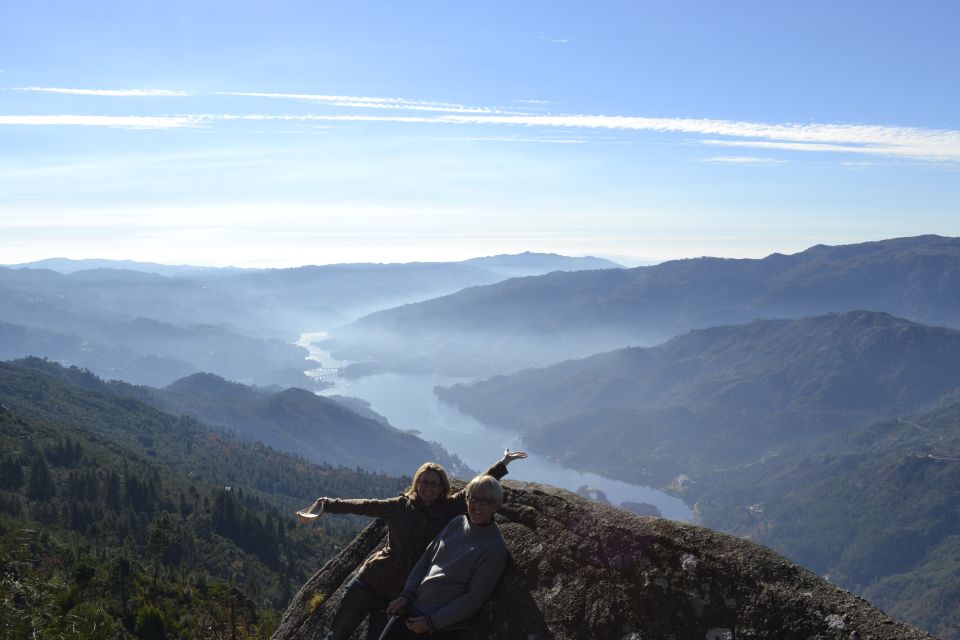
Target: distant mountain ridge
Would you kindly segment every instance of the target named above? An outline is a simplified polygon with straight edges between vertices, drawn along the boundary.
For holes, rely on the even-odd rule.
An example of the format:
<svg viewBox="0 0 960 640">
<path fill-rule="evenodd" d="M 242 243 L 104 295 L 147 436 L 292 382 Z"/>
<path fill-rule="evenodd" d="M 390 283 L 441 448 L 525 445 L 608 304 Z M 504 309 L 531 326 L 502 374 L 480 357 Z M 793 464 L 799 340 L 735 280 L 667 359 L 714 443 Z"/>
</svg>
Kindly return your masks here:
<svg viewBox="0 0 960 640">
<path fill-rule="evenodd" d="M 0 353 L 5 359 L 39 355 L 90 369 L 105 377 L 160 387 L 189 373 L 206 370 L 239 380 L 255 380 L 262 384 L 307 383 L 303 375 L 306 349 L 277 340 L 273 331 L 241 333 L 235 324 L 256 325 L 265 311 L 253 305 L 246 305 L 185 280 L 128 271 L 83 271 L 67 276 L 48 270 L 20 270 L 0 268 L 0 318 L 5 330 L 0 333 Z"/>
<path fill-rule="evenodd" d="M 833 247 L 818 245 L 794 255 L 773 254 L 763 259 L 696 258 L 628 269 L 571 272 L 512 279 L 497 284 L 467 289 L 447 296 L 370 314 L 336 336 L 334 352 L 345 359 L 383 361 L 385 366 L 402 367 L 412 354 L 429 354 L 426 366 L 466 368 L 466 362 L 480 375 L 516 370 L 630 345 L 654 344 L 696 328 L 747 322 L 762 317 L 796 317 L 859 309 L 881 311 L 919 322 L 960 328 L 960 239 L 929 235 Z"/>
<path fill-rule="evenodd" d="M 305 333 L 330 329 L 372 311 L 450 293 L 466 287 L 496 282 L 513 275 L 617 265 L 600 259 L 526 253 L 514 256 L 494 256 L 462 262 L 387 264 L 341 264 L 283 269 L 212 269 L 121 261 L 52 259 L 15 268 L 0 267 L 0 359 L 37 355 L 90 369 L 102 376 L 160 387 L 192 372 L 207 371 L 235 380 L 263 385 L 302 386 L 311 382 L 304 375 L 306 351 L 293 345 Z"/>
<path fill-rule="evenodd" d="M 479 266 L 485 269 L 497 272 L 505 276 L 512 277 L 534 275 L 538 272 L 547 273 L 554 271 L 574 271 L 624 268 L 619 264 L 607 259 L 590 256 L 580 257 L 572 257 L 551 253 L 536 253 L 527 251 L 520 254 L 503 254 L 485 257 L 481 257 L 464 260 L 464 264 Z"/>
<path fill-rule="evenodd" d="M 10 268 L 17 269 L 27 268 L 32 269 L 47 269 L 64 274 L 69 274 L 80 271 L 102 269 L 133 271 L 171 276 L 179 276 L 188 273 L 238 271 L 236 267 L 210 267 L 191 265 L 175 265 L 129 260 L 49 258 L 25 263 L 2 265 Z"/>
<path fill-rule="evenodd" d="M 575 257 L 552 253 L 542 253 L 526 251 L 518 254 L 502 254 L 472 258 L 460 261 L 392 263 L 333 263 L 284 268 L 250 268 L 201 266 L 185 264 L 175 265 L 127 260 L 51 258 L 24 263 L 0 265 L 12 269 L 46 269 L 66 274 L 89 270 L 119 270 L 158 274 L 166 276 L 233 275 L 325 270 L 341 270 L 362 269 L 375 270 L 406 265 L 468 265 L 510 276 L 520 274 L 529 275 L 536 272 L 591 269 L 622 268 L 620 264 L 610 260 L 591 256 Z"/>
<path fill-rule="evenodd" d="M 441 399 L 489 424 L 519 429 L 531 447 L 564 460 L 576 460 L 578 466 L 640 483 L 665 484 L 680 473 L 696 474 L 712 467 L 746 462 L 777 446 L 826 434 L 858 423 L 918 410 L 960 395 L 960 331 L 922 325 L 877 312 L 856 311 L 794 320 L 771 320 L 693 331 L 656 347 L 624 349 L 437 391 Z"/>
</svg>

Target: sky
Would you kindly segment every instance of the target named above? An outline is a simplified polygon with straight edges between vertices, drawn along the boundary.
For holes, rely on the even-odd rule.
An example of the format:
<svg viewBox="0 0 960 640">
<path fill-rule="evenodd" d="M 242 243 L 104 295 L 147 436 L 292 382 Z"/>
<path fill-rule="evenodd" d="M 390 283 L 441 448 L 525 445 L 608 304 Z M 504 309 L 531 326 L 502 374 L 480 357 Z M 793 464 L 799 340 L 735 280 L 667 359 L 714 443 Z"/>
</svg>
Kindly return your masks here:
<svg viewBox="0 0 960 640">
<path fill-rule="evenodd" d="M 276 267 L 343 262 L 433 261 L 529 251 L 608 257 L 629 265 L 700 256 L 753 257 L 800 251 L 815 244 L 843 244 L 922 234 L 960 236 L 960 37 L 960 4 L 954 0 L 704 1 L 442 1 L 140 0 L 75 2 L 8 0 L 0 2 L 0 265 L 54 257 L 120 259 L 217 266 Z"/>
</svg>

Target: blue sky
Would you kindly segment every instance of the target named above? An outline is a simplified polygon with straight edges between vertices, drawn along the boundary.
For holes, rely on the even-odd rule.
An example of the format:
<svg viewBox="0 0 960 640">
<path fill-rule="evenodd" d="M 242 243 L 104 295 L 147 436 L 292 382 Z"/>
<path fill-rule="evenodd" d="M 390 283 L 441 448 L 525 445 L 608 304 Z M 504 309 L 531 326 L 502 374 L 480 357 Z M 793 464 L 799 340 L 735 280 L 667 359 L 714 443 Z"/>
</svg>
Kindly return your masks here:
<svg viewBox="0 0 960 640">
<path fill-rule="evenodd" d="M 958 82 L 960 2 L 882 2 L 503 2 L 143 1 L 71 3 L 37 1 L 0 3 L 0 264 L 58 256 L 240 266 L 274 266 L 353 261 L 444 260 L 526 250 L 615 257 L 630 263 L 703 255 L 755 257 L 809 247 L 927 233 L 960 236 L 960 86 Z"/>
</svg>

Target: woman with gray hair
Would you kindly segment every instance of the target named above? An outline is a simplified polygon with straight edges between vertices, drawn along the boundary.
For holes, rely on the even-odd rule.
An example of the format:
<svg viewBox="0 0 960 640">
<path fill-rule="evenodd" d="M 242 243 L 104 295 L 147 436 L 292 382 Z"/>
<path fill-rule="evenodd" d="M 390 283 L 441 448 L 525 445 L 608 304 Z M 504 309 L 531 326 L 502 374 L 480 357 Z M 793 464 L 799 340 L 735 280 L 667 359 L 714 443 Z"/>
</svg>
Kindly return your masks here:
<svg viewBox="0 0 960 640">
<path fill-rule="evenodd" d="M 408 577 L 403 591 L 386 609 L 392 617 L 379 640 L 399 640 L 427 633 L 439 638 L 448 637 L 455 631 L 464 627 L 489 596 L 501 576 L 507 560 L 506 544 L 493 516 L 503 503 L 503 490 L 498 480 L 487 474 L 472 479 L 465 489 L 468 510 L 467 515 L 454 518 L 427 548 Z"/>
</svg>

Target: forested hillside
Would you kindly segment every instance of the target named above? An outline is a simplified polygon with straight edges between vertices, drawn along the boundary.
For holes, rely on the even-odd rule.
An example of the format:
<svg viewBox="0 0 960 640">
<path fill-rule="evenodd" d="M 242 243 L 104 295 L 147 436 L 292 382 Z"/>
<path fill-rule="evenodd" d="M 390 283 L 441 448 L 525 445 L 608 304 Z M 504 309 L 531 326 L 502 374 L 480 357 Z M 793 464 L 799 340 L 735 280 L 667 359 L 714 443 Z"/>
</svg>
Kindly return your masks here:
<svg viewBox="0 0 960 640">
<path fill-rule="evenodd" d="M 233 429 L 249 438 L 263 442 L 281 450 L 294 452 L 312 461 L 355 466 L 399 475 L 412 472 L 425 460 L 435 459 L 447 465 L 450 458 L 438 445 L 433 445 L 412 434 L 405 433 L 371 418 L 360 415 L 339 402 L 299 388 L 266 391 L 230 382 L 209 374 L 195 374 L 158 391 L 162 406 L 168 406 L 174 412 L 193 416 L 208 424 Z"/>
<path fill-rule="evenodd" d="M 922 325 L 876 312 L 851 312 L 794 320 L 770 320 L 695 331 L 654 348 L 622 350 L 439 391 L 440 396 L 492 424 L 515 424 L 524 429 L 527 444 L 570 465 L 658 486 L 668 485 L 693 507 L 704 525 L 755 539 L 869 599 L 883 609 L 944 638 L 955 638 L 960 512 L 960 331 Z"/>
<path fill-rule="evenodd" d="M 944 408 L 864 425 L 798 446 L 785 447 L 758 461 L 705 474 L 686 488 L 685 497 L 698 502 L 705 525 L 751 537 L 864 596 L 888 613 L 928 629 L 940 638 L 957 638 L 957 603 L 960 597 L 960 497 L 960 402 Z"/>
<path fill-rule="evenodd" d="M 0 604 L 4 638 L 21 639 L 36 631 L 47 637 L 229 638 L 267 636 L 295 588 L 358 530 L 360 523 L 351 518 L 327 518 L 314 530 L 296 528 L 292 513 L 318 495 L 393 496 L 403 488 L 402 480 L 340 467 L 318 466 L 259 444 L 245 443 L 187 418 L 175 418 L 137 401 L 85 389 L 35 370 L 0 362 Z"/>
<path fill-rule="evenodd" d="M 463 465 L 439 446 L 398 430 L 371 416 L 357 413 L 349 401 L 337 401 L 297 388 L 281 390 L 260 388 L 228 381 L 214 374 L 193 374 L 161 389 L 114 381 L 106 382 L 89 372 L 75 367 L 66 368 L 41 358 L 26 358 L 13 362 L 18 367 L 34 370 L 92 391 L 119 398 L 135 399 L 169 414 L 190 416 L 209 426 L 230 431 L 251 442 L 261 442 L 279 450 L 294 453 L 312 462 L 357 467 L 399 475 L 410 472 L 427 459 L 435 459 L 446 465 L 453 472 L 458 472 Z"/>
<path fill-rule="evenodd" d="M 681 473 L 690 475 L 758 459 L 770 450 L 887 416 L 911 412 L 937 402 L 960 388 L 960 331 L 917 324 L 882 313 L 857 311 L 795 320 L 770 320 L 694 331 L 656 347 L 625 349 L 437 391 L 442 399 L 490 424 L 518 427 L 531 447 L 577 466 L 631 481 L 663 486 Z"/>
</svg>

